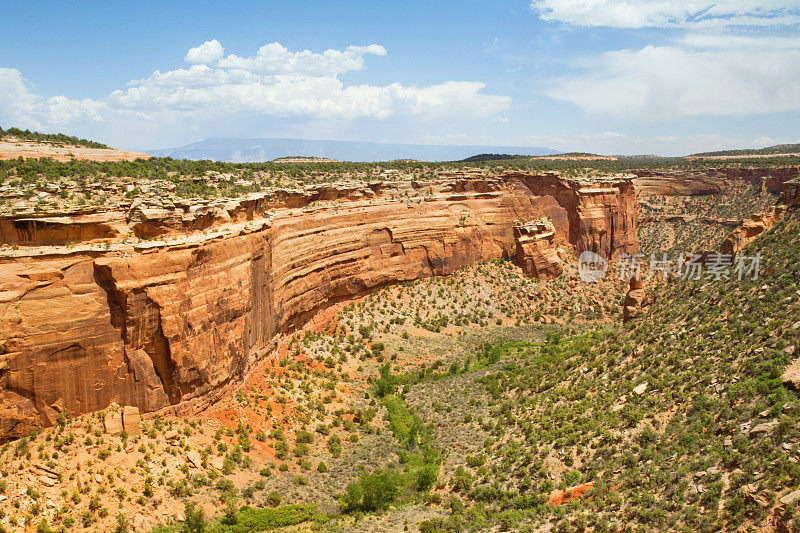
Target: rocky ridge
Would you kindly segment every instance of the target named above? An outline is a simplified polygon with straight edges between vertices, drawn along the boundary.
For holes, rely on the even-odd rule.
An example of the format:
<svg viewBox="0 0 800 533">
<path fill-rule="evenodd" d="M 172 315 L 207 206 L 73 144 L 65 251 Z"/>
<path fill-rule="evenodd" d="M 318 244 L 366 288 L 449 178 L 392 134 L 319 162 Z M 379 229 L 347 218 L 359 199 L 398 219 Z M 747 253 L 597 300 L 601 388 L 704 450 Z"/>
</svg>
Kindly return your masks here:
<svg viewBox="0 0 800 533">
<path fill-rule="evenodd" d="M 74 146 L 67 144 L 17 139 L 13 137 L 0 138 L 0 160 L 21 158 L 34 158 L 47 157 L 59 161 L 81 160 L 100 161 L 132 161 L 138 159 L 146 159 L 150 157 L 147 153 L 104 148 L 94 148 L 83 146 Z"/>
</svg>

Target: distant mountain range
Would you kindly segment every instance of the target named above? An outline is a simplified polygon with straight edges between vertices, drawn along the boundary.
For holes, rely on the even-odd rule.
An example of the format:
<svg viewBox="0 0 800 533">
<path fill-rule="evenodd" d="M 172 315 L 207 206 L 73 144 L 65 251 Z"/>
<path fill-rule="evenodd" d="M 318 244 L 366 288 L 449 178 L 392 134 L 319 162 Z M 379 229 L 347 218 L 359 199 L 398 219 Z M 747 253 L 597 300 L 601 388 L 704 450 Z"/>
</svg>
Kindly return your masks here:
<svg viewBox="0 0 800 533">
<path fill-rule="evenodd" d="M 246 139 L 228 138 L 211 138 L 178 148 L 147 151 L 153 156 L 200 160 L 206 159 L 218 161 L 241 162 L 252 162 L 269 161 L 283 157 L 302 156 L 319 157 L 345 161 L 361 161 L 366 162 L 408 159 L 427 161 L 447 161 L 460 160 L 476 154 L 504 152 L 528 156 L 535 156 L 559 154 L 556 150 L 544 147 L 497 146 L 464 146 L 397 144 L 365 142 L 279 138 Z"/>
</svg>

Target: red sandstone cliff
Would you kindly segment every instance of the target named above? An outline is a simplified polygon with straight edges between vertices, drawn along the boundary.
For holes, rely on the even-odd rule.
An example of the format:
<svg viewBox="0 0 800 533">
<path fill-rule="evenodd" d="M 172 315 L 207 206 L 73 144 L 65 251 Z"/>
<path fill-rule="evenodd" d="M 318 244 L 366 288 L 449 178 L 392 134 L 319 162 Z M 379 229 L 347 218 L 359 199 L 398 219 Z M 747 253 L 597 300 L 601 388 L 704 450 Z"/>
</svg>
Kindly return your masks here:
<svg viewBox="0 0 800 533">
<path fill-rule="evenodd" d="M 467 263 L 507 256 L 514 247 L 513 223 L 546 217 L 553 221 L 555 242 L 573 247 L 577 253 L 589 249 L 608 257 L 636 252 L 636 200 L 630 176 L 592 183 L 546 175 L 507 174 L 498 179 L 458 179 L 434 182 L 318 187 L 303 191 L 284 191 L 197 210 L 187 206 L 155 211 L 131 206 L 129 213 L 77 219 L 79 231 L 65 221 L 7 220 L 0 226 L 0 236 L 7 244 L 33 244 L 0 252 L 0 438 L 21 436 L 35 426 L 52 424 L 59 411 L 74 415 L 104 408 L 113 402 L 150 412 L 206 395 L 241 377 L 251 363 L 268 354 L 280 335 L 298 327 L 325 306 L 387 284 L 451 273 Z M 161 235 L 161 241 L 133 244 L 119 239 L 128 231 L 138 235 Z M 109 239 L 108 245 L 74 242 L 81 239 Z"/>
</svg>

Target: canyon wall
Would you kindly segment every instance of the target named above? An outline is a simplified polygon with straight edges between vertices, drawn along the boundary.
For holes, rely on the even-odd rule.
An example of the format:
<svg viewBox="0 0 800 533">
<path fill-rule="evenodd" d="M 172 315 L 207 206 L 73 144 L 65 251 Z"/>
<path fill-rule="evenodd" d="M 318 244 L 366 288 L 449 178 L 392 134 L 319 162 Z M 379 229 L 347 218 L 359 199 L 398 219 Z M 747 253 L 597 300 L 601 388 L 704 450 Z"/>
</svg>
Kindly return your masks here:
<svg viewBox="0 0 800 533">
<path fill-rule="evenodd" d="M 720 193 L 732 183 L 745 182 L 764 191 L 777 195 L 783 191 L 783 183 L 800 174 L 800 166 L 788 165 L 777 167 L 745 167 L 737 166 L 680 170 L 634 170 L 636 188 L 640 197 L 660 195 L 673 196 L 684 196 L 714 194 Z"/>
<path fill-rule="evenodd" d="M 324 307 L 389 284 L 448 274 L 471 262 L 508 257 L 514 249 L 513 223 L 549 217 L 555 230 L 554 243 L 579 252 L 589 249 L 609 258 L 636 251 L 636 199 L 631 176 L 588 181 L 562 179 L 555 175 L 506 174 L 498 178 L 456 178 L 427 182 L 402 182 L 322 186 L 294 191 L 279 191 L 213 205 L 153 209 L 132 204 L 128 212 L 76 219 L 79 231 L 63 219 L 4 221 L 0 235 L 5 244 L 0 253 L 0 438 L 24 436 L 32 427 L 53 424 L 60 412 L 70 416 L 106 408 L 112 401 L 145 411 L 172 410 L 209 397 L 242 377 L 250 365 L 270 355 L 280 336 L 297 329 Z M 132 242 L 142 235 L 156 236 L 155 240 Z"/>
</svg>

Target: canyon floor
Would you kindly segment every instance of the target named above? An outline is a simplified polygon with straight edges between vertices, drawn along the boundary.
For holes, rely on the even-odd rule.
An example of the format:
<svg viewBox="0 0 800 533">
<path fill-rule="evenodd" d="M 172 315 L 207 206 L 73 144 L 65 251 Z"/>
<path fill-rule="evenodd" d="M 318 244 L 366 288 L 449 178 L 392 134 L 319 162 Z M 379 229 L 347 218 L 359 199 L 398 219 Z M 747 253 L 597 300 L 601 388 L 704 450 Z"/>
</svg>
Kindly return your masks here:
<svg viewBox="0 0 800 533">
<path fill-rule="evenodd" d="M 210 517 L 224 513 L 228 500 L 256 507 L 315 503 L 319 512 L 338 513 L 338 497 L 363 473 L 393 465 L 401 472 L 414 448 L 399 443 L 390 413 L 373 391 L 382 367 L 409 380 L 400 396 L 407 409 L 420 412 L 425 425 L 434 423 L 436 447 L 444 450 L 440 478 L 451 475 L 470 452 L 478 451 L 476 438 L 490 413 L 485 394 L 472 383 L 492 366 L 484 361 L 487 344 L 541 340 L 550 332 L 569 333 L 592 327 L 617 315 L 626 285 L 614 278 L 582 288 L 576 271 L 556 282 L 530 280 L 512 262 L 502 261 L 467 266 L 448 278 L 432 278 L 381 290 L 359 301 L 326 310 L 304 329 L 281 343 L 277 365 L 263 364 L 251 371 L 243 384 L 197 417 L 145 417 L 140 435 L 110 434 L 104 420 L 120 408 L 71 419 L 4 446 L 0 455 L 4 464 L 2 513 L 9 526 L 35 523 L 38 515 L 52 523 L 106 530 L 113 528 L 120 513 L 139 531 L 185 518 L 184 500 L 196 501 Z M 427 503 L 413 503 L 417 495 L 407 494 L 408 505 L 398 510 L 414 529 L 421 520 L 444 515 L 445 485 L 439 486 L 433 480 Z M 326 521 L 326 528 L 352 528 L 353 516 Z M 441 417 L 447 414 L 475 420 L 460 429 Z M 376 516 L 359 519 L 365 532 L 373 529 Z M 304 506 L 296 517 L 308 519 Z M 382 517 L 390 523 L 398 517 Z"/>
<path fill-rule="evenodd" d="M 221 532 L 278 531 L 800 531 L 800 353 L 800 223 L 797 160 L 780 158 L 757 163 L 732 160 L 650 165 L 620 161 L 541 161 L 468 165 L 403 162 L 371 165 L 325 162 L 239 165 L 154 159 L 123 162 L 24 160 L 0 161 L 0 414 L 0 531 Z M 724 249 L 761 262 L 754 271 L 697 277 L 647 275 L 642 287 L 614 275 L 625 250 L 672 255 Z M 582 281 L 577 258 L 580 247 L 609 251 L 609 272 L 596 283 Z"/>
</svg>

